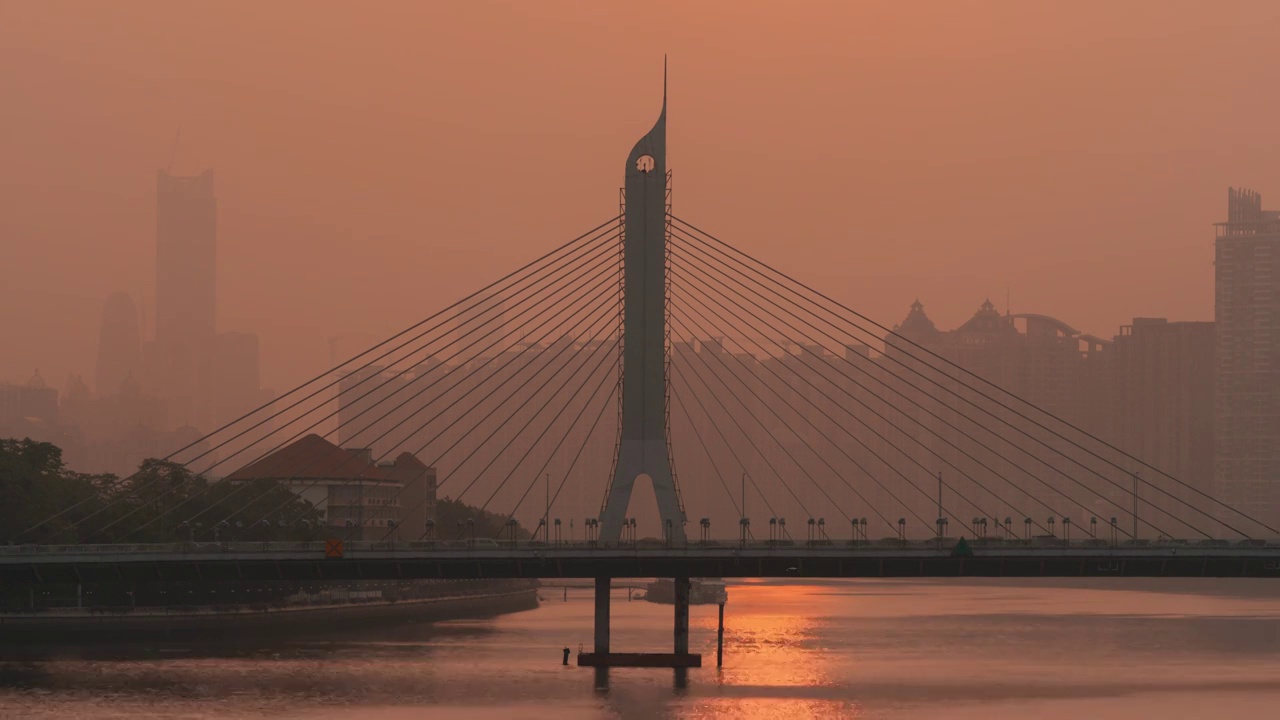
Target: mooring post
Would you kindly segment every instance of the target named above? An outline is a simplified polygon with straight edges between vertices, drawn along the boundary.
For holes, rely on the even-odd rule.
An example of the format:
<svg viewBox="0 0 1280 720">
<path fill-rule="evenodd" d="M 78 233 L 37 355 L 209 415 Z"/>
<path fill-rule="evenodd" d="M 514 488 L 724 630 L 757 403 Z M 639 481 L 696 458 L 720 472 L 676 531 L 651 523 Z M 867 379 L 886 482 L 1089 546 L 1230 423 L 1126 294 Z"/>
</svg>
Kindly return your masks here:
<svg viewBox="0 0 1280 720">
<path fill-rule="evenodd" d="M 689 577 L 679 577 L 674 579 L 674 652 L 678 655 L 686 655 L 689 651 L 689 627 L 690 581 Z"/>
<path fill-rule="evenodd" d="M 724 610 L 725 604 L 722 602 L 718 604 L 718 618 L 717 641 L 717 668 L 722 667 L 723 659 L 724 622 Z"/>
<path fill-rule="evenodd" d="M 595 582 L 595 622 L 594 653 L 599 654 L 608 654 L 610 650 L 610 601 L 611 579 L 607 577 L 596 577 Z"/>
</svg>

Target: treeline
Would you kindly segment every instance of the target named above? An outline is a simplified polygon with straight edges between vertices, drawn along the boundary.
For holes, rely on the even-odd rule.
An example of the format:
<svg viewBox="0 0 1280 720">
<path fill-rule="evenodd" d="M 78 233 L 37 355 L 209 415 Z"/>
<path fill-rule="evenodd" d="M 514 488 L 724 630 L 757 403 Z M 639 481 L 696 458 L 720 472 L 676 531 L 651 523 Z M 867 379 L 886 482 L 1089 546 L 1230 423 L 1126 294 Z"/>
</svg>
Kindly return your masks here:
<svg viewBox="0 0 1280 720">
<path fill-rule="evenodd" d="M 135 474 L 124 479 L 112 474 L 84 474 L 66 468 L 61 449 L 51 443 L 0 438 L 0 542 L 12 544 L 49 544 L 315 540 L 334 534 L 323 525 L 324 511 L 269 479 L 238 483 L 210 481 L 178 464 L 157 459 L 146 459 Z M 437 501 L 436 540 L 460 539 L 459 527 L 479 538 L 508 538 L 507 517 L 471 506 L 447 497 Z M 517 538 L 529 539 L 529 531 L 517 526 Z"/>
<path fill-rule="evenodd" d="M 436 512 L 437 540 L 466 539 L 465 534 L 470 531 L 469 521 L 474 523 L 474 538 L 511 539 L 510 532 L 507 528 L 508 520 L 507 516 L 480 509 L 457 500 L 446 497 L 437 501 Z M 521 526 L 516 526 L 516 539 L 527 539 L 531 537 L 530 533 Z M 460 535 L 459 526 L 463 529 Z"/>
<path fill-rule="evenodd" d="M 0 538 L 11 544 L 53 544 L 238 540 L 304 540 L 319 532 L 322 511 L 274 482 L 227 483 L 210 481 L 178 464 L 155 459 L 145 460 L 135 474 L 124 479 L 112 474 L 87 474 L 70 471 L 64 464 L 61 449 L 50 443 L 0 438 Z"/>
</svg>

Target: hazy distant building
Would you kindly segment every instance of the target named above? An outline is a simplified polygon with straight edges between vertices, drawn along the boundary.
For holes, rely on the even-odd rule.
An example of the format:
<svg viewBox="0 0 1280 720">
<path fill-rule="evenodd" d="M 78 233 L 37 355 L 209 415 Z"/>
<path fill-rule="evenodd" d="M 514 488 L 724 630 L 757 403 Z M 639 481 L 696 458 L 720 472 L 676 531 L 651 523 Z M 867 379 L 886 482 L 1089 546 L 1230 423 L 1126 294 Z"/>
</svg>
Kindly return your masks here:
<svg viewBox="0 0 1280 720">
<path fill-rule="evenodd" d="M 1221 500 L 1236 509 L 1275 522 L 1280 516 L 1280 324 L 1280 225 L 1280 211 L 1264 211 L 1259 193 L 1231 187 L 1228 192 L 1228 220 L 1216 225 L 1215 260 L 1215 314 L 1217 330 L 1216 410 L 1217 436 L 1216 483 Z"/>
<path fill-rule="evenodd" d="M 193 177 L 173 176 L 162 170 L 157 172 L 156 279 L 156 340 L 165 344 L 188 346 L 208 341 L 216 331 L 216 231 L 217 203 L 214 191 L 212 169 Z"/>
<path fill-rule="evenodd" d="M 208 379 L 208 402 L 211 411 L 210 428 L 219 427 L 234 420 L 271 399 L 271 391 L 261 389 L 259 340 L 255 334 L 239 332 L 227 332 L 216 335 L 212 356 L 213 360 Z"/>
<path fill-rule="evenodd" d="M 157 254 L 155 339 L 150 348 L 145 388 L 167 401 L 169 423 L 194 425 L 208 433 L 270 399 L 270 393 L 261 388 L 258 338 L 252 334 L 239 332 L 217 333 L 216 260 L 217 206 L 211 169 L 197 176 L 178 177 L 159 170 L 157 177 Z"/>
<path fill-rule="evenodd" d="M 137 311 L 132 298 L 127 293 L 119 292 L 109 296 L 104 306 L 98 348 L 95 379 L 96 390 L 99 395 L 116 394 L 127 378 L 141 379 L 142 373 L 142 345 Z"/>
<path fill-rule="evenodd" d="M 213 419 L 205 404 L 216 334 L 216 223 L 217 207 L 211 170 L 194 177 L 173 176 L 162 170 L 157 175 L 156 278 L 155 340 L 150 349 L 149 387 L 166 400 L 170 408 L 169 417 L 176 422 L 206 427 Z"/>
<path fill-rule="evenodd" d="M 0 427 L 13 427 L 25 421 L 29 422 L 36 421 L 52 425 L 58 421 L 58 394 L 56 389 L 49 387 L 37 369 L 27 383 L 20 385 L 0 382 Z"/>
<path fill-rule="evenodd" d="M 505 304 L 501 298 L 491 295 L 474 298 L 471 303 L 460 310 L 454 320 L 453 344 L 441 352 L 441 357 L 449 357 L 470 358 L 481 354 L 492 355 L 503 347 L 502 339 L 506 330 Z"/>
<path fill-rule="evenodd" d="M 1116 377 L 1113 396 L 1118 447 L 1205 494 L 1214 493 L 1214 380 L 1215 328 L 1213 322 L 1170 322 L 1162 318 L 1135 318 L 1115 339 L 1113 348 Z M 1204 506 L 1204 500 L 1145 468 L 1143 474 L 1178 500 L 1153 490 L 1144 490 L 1142 508 L 1153 504 L 1169 513 L 1138 514 L 1171 534 L 1186 533 L 1187 529 L 1171 519 L 1170 514 L 1200 528 L 1207 526 L 1206 518 L 1190 508 Z"/>
<path fill-rule="evenodd" d="M 60 426 L 58 396 L 57 390 L 48 386 L 37 369 L 25 385 L 0 382 L 0 437 L 29 438 L 39 441 L 61 443 L 66 439 Z"/>
<path fill-rule="evenodd" d="M 390 462 L 376 462 L 369 448 L 342 448 L 313 433 L 229 475 L 227 481 L 275 480 L 318 508 L 330 529 L 324 535 L 361 540 L 418 540 L 426 533 L 426 520 L 434 518 L 436 502 L 436 471 L 407 451 Z"/>
<path fill-rule="evenodd" d="M 1029 313 L 1001 315 L 987 299 L 969 320 L 953 331 L 940 332 L 925 313 L 921 303 L 917 300 L 895 332 L 930 351 L 1050 412 L 1068 419 L 1075 419 L 1078 414 L 1081 361 L 1080 333 L 1065 323 L 1049 316 Z M 910 348 L 911 353 L 921 355 L 920 351 Z M 891 348 L 890 353 L 903 354 Z M 935 360 L 933 364 L 946 367 Z"/>
</svg>

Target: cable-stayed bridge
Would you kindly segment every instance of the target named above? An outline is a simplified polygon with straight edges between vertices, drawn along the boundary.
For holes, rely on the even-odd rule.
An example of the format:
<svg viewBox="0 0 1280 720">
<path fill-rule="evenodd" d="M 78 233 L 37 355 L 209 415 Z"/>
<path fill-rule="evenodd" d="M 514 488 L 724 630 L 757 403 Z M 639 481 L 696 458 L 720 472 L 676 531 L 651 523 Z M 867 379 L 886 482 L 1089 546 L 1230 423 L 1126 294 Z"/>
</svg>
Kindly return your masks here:
<svg viewBox="0 0 1280 720">
<path fill-rule="evenodd" d="M 775 268 L 673 211 L 671 175 L 666 166 L 666 101 L 658 121 L 628 154 L 618 214 L 446 308 L 168 457 L 200 478 L 227 478 L 201 486 L 166 475 L 121 479 L 105 504 L 71 503 L 19 534 L 0 553 L 0 579 L 29 582 L 105 577 L 159 580 L 186 578 L 363 578 L 594 577 L 603 605 L 597 649 L 607 653 L 609 577 L 671 576 L 677 581 L 676 652 L 686 652 L 689 576 L 1280 576 L 1280 546 L 1270 518 L 1252 517 L 940 355 Z M 431 512 L 437 495 L 459 499 L 506 518 L 507 535 L 477 538 L 473 526 L 440 526 Z M 305 510 L 273 498 L 281 485 L 310 502 Z M 274 541 L 303 527 L 311 542 Z"/>
</svg>

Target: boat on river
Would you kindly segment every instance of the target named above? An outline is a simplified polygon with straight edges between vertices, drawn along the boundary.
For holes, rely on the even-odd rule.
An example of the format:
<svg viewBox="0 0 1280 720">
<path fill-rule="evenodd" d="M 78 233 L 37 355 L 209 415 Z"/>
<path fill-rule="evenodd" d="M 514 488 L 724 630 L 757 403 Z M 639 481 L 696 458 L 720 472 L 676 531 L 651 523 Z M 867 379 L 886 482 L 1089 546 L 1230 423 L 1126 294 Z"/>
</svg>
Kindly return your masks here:
<svg viewBox="0 0 1280 720">
<path fill-rule="evenodd" d="M 690 579 L 690 605 L 711 604 L 717 605 L 727 602 L 727 588 L 722 579 L 703 579 Z M 643 599 L 654 603 L 675 605 L 675 588 L 674 581 L 670 579 L 657 579 L 647 585 Z"/>
</svg>

